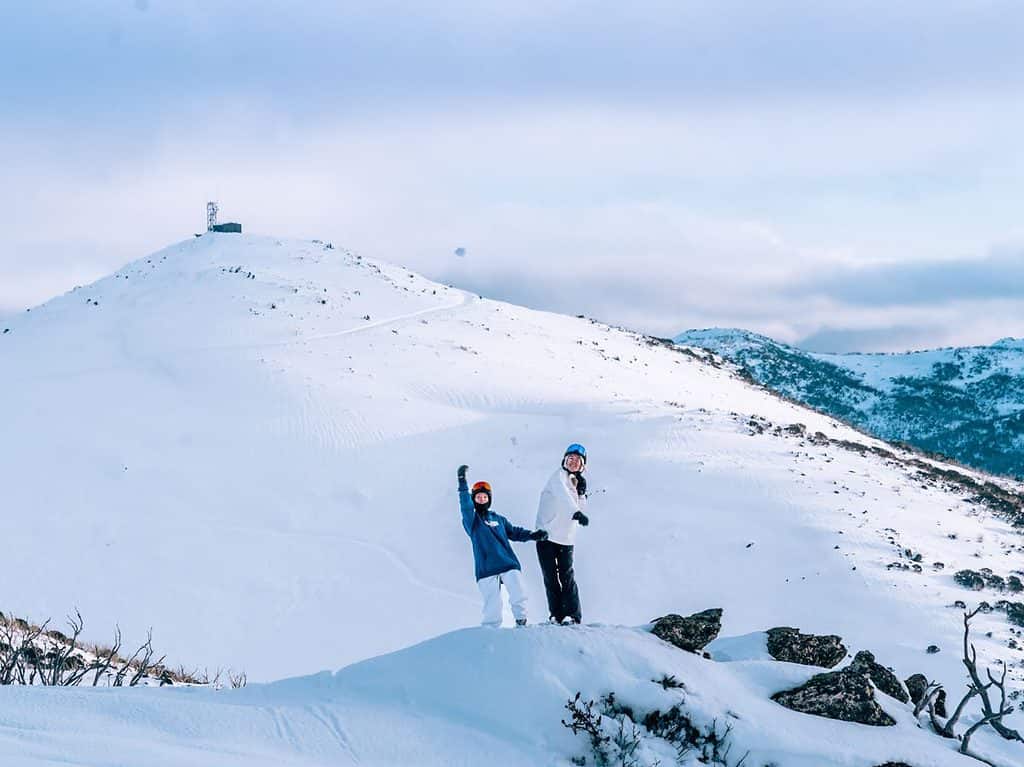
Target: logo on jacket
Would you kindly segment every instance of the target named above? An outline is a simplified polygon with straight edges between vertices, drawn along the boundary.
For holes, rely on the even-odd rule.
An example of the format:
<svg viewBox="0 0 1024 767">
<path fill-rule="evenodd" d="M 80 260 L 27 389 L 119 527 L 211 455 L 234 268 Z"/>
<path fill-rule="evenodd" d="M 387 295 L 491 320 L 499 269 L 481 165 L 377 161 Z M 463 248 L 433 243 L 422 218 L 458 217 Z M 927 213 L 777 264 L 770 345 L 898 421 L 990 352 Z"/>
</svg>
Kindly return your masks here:
<svg viewBox="0 0 1024 767">
<path fill-rule="evenodd" d="M 485 520 L 485 524 L 492 527 L 496 527 L 500 524 L 497 521 L 493 520 Z"/>
</svg>

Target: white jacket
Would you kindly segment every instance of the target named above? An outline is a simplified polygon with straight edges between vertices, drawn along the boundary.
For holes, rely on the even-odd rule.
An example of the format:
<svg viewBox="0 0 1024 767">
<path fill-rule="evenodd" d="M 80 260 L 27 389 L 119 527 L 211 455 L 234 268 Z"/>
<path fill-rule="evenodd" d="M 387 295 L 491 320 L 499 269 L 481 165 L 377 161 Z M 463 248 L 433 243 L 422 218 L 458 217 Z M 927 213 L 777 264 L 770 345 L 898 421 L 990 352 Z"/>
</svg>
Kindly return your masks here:
<svg viewBox="0 0 1024 767">
<path fill-rule="evenodd" d="M 575 538 L 579 523 L 571 518 L 578 511 L 584 512 L 585 499 L 580 497 L 571 483 L 569 473 L 563 469 L 559 469 L 551 477 L 541 494 L 535 528 L 546 530 L 552 542 L 564 545 L 574 545 Z"/>
</svg>

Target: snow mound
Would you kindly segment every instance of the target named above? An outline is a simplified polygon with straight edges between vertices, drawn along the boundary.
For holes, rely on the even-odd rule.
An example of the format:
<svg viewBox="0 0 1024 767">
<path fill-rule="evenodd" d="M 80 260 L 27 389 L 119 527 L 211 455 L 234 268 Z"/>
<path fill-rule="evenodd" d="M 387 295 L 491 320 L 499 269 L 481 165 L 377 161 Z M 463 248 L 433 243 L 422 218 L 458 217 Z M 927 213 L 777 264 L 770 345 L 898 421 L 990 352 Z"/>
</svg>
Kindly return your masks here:
<svg viewBox="0 0 1024 767">
<path fill-rule="evenodd" d="M 27 767 L 54 763 L 72 752 L 76 761 L 100 767 L 128 764 L 165 765 L 436 765 L 571 765 L 570 758 L 588 754 L 586 740 L 562 726 L 566 702 L 580 692 L 582 700 L 596 700 L 612 692 L 620 706 L 629 706 L 638 720 L 646 713 L 679 705 L 698 727 L 730 726 L 733 761 L 749 751 L 745 764 L 779 764 L 788 767 L 868 766 L 896 760 L 939 767 L 964 765 L 964 758 L 954 753 L 955 744 L 918 729 L 909 709 L 881 695 L 879 700 L 898 725 L 881 729 L 791 712 L 770 700 L 771 693 L 803 683 L 819 669 L 769 661 L 716 663 L 679 650 L 638 629 L 605 626 L 561 627 L 543 625 L 520 630 L 468 629 L 454 632 L 405 650 L 347 667 L 336 674 L 325 673 L 232 691 L 167 690 L 0 689 L 0 755 L 13 756 L 4 763 Z M 674 764 L 674 748 L 644 732 L 639 764 Z M 667 689 L 658 681 L 671 676 L 685 687 Z"/>
</svg>

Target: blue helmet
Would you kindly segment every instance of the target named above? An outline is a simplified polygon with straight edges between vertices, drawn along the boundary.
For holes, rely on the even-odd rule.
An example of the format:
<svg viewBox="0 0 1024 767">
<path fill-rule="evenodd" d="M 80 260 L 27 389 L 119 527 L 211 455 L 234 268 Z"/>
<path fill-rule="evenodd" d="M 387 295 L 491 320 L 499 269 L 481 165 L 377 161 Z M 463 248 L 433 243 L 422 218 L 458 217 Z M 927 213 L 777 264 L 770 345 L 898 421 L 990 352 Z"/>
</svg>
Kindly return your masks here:
<svg viewBox="0 0 1024 767">
<path fill-rule="evenodd" d="M 566 456 L 574 454 L 580 456 L 585 464 L 587 459 L 587 455 L 585 447 L 583 445 L 576 443 L 572 443 L 566 450 L 563 456 L 563 463 Z"/>
</svg>

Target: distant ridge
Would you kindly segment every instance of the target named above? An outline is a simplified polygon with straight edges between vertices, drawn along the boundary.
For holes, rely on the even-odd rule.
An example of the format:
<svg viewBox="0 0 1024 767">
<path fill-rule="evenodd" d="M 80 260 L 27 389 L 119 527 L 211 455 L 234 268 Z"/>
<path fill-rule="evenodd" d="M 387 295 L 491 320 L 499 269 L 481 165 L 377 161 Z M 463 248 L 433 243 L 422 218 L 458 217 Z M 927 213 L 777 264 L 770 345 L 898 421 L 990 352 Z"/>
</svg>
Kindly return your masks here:
<svg viewBox="0 0 1024 767">
<path fill-rule="evenodd" d="M 709 349 L 741 367 L 753 380 L 777 392 L 849 422 L 884 440 L 903 442 L 983 470 L 1016 477 L 1024 476 L 1024 339 L 1003 338 L 989 346 L 938 349 L 900 353 L 810 353 L 743 329 L 716 329 L 688 330 L 673 339 L 679 344 Z"/>
</svg>

